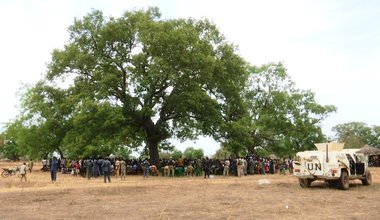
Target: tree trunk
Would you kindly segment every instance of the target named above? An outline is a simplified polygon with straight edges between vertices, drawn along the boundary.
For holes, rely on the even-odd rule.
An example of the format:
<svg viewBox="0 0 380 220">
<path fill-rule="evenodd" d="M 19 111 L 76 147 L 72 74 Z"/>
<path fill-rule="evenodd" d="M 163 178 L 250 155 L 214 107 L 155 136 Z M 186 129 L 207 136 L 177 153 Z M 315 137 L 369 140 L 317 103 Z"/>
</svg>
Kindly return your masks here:
<svg viewBox="0 0 380 220">
<path fill-rule="evenodd" d="M 155 141 L 148 141 L 148 145 L 150 160 L 151 165 L 156 165 L 158 168 L 159 162 L 159 158 L 158 145 L 158 141 L 154 140 Z"/>
<path fill-rule="evenodd" d="M 145 117 L 143 120 L 143 127 L 146 133 L 147 141 L 147 146 L 149 150 L 150 162 L 150 163 L 155 165 L 158 166 L 159 164 L 159 160 L 158 145 L 162 139 L 158 131 L 159 130 L 155 125 L 151 119 L 150 117 Z"/>
</svg>

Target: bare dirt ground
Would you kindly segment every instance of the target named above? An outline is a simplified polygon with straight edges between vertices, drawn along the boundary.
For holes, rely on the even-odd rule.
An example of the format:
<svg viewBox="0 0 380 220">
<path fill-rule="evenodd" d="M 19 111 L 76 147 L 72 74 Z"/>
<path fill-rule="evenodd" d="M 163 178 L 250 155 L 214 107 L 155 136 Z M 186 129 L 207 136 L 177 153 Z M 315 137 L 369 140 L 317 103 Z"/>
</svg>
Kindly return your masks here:
<svg viewBox="0 0 380 220">
<path fill-rule="evenodd" d="M 127 176 L 125 182 L 113 177 L 110 183 L 104 183 L 102 178 L 88 180 L 81 177 L 74 177 L 69 174 L 58 174 L 57 183 L 50 183 L 50 172 L 40 172 L 37 165 L 32 173 L 27 174 L 28 182 L 21 182 L 19 177 L 15 176 L 6 178 L 0 177 L 0 220 L 15 219 L 235 219 L 371 219 L 379 219 L 380 183 L 380 168 L 371 168 L 372 178 L 372 186 L 363 186 L 359 180 L 351 181 L 349 190 L 345 191 L 327 188 L 323 182 L 313 182 L 311 188 L 303 189 L 299 186 L 297 178 L 290 175 L 252 175 L 240 178 L 216 176 L 210 179 L 205 179 L 201 177 L 177 177 L 173 178 L 157 177 L 151 177 L 144 179 L 140 176 Z M 0 167 L 9 168 L 16 165 L 2 162 Z"/>
</svg>

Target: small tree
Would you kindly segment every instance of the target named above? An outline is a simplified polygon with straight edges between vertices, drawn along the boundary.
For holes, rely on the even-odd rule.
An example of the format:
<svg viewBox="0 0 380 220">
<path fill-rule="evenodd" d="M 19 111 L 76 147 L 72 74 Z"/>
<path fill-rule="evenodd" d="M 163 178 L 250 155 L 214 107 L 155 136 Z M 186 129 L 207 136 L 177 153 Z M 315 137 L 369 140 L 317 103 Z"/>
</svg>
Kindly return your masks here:
<svg viewBox="0 0 380 220">
<path fill-rule="evenodd" d="M 360 148 L 367 144 L 371 145 L 376 138 L 374 138 L 375 130 L 376 132 L 376 127 L 374 127 L 374 130 L 366 124 L 362 122 L 351 122 L 349 123 L 339 124 L 333 127 L 331 131 L 334 131 L 336 135 L 335 134 L 336 139 L 340 142 L 345 143 L 345 148 Z"/>
<path fill-rule="evenodd" d="M 8 139 L 3 135 L 0 135 L 0 153 L 2 157 L 4 157 L 13 161 L 15 161 L 19 159 L 19 150 L 14 140 Z"/>
<path fill-rule="evenodd" d="M 186 158 L 191 159 L 199 159 L 203 157 L 204 155 L 204 153 L 203 149 L 196 149 L 193 147 L 190 147 L 186 148 L 183 154 Z"/>
<path fill-rule="evenodd" d="M 183 155 L 183 154 L 180 150 L 176 149 L 175 148 L 171 154 L 171 157 L 174 159 L 178 159 L 182 157 Z"/>
</svg>

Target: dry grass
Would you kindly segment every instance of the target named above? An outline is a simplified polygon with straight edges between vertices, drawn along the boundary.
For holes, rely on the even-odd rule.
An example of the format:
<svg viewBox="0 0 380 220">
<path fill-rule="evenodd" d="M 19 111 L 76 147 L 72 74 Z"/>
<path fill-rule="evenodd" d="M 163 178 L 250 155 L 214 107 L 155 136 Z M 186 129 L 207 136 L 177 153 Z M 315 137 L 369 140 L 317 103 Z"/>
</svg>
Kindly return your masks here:
<svg viewBox="0 0 380 220">
<path fill-rule="evenodd" d="M 351 181 L 351 185 L 348 191 L 326 188 L 323 182 L 314 182 L 311 189 L 301 189 L 296 178 L 289 175 L 257 175 L 240 178 L 234 177 L 224 178 L 220 176 L 210 179 L 204 179 L 200 177 L 189 177 L 174 178 L 152 177 L 144 179 L 140 176 L 128 176 L 126 181 L 113 178 L 111 183 L 104 184 L 102 178 L 88 180 L 81 177 L 73 177 L 69 174 L 58 174 L 57 183 L 51 183 L 49 173 L 38 172 L 28 173 L 28 182 L 21 182 L 18 177 L 0 178 L 0 219 L 117 219 L 240 219 L 378 219 L 379 212 L 378 207 L 380 183 L 380 168 L 372 168 L 373 184 L 369 186 L 364 186 L 358 181 Z M 2 163 L 0 167 L 9 167 L 12 165 Z"/>
</svg>

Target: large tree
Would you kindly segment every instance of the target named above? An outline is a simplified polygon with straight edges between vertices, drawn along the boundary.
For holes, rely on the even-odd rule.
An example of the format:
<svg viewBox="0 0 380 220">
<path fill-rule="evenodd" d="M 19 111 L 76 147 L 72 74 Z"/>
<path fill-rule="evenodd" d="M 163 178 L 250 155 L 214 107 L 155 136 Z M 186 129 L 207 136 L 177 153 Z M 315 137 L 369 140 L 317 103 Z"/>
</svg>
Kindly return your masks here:
<svg viewBox="0 0 380 220">
<path fill-rule="evenodd" d="M 336 110 L 335 106 L 318 104 L 315 99 L 315 95 L 310 91 L 301 90 L 296 88 L 295 84 L 291 79 L 282 63 L 271 63 L 257 67 L 253 66 L 250 70 L 250 77 L 247 83 L 247 88 L 244 95 L 246 101 L 248 112 L 245 117 L 242 117 L 230 127 L 235 128 L 235 136 L 240 136 L 240 142 L 244 143 L 246 147 L 241 149 L 251 152 L 257 147 L 262 147 L 267 151 L 282 156 L 291 155 L 298 151 L 309 149 L 314 147 L 315 142 L 325 141 L 325 138 L 321 130 L 321 123 L 323 119 Z M 225 146 L 236 151 L 238 144 L 229 141 Z"/>
<path fill-rule="evenodd" d="M 61 92 L 62 104 L 53 110 L 50 115 L 42 115 L 35 111 L 34 117 L 43 117 L 43 122 L 49 121 L 56 123 L 54 128 L 61 128 L 59 142 L 54 144 L 58 147 L 71 146 L 71 150 L 94 145 L 88 144 L 95 139 L 101 139 L 106 143 L 107 139 L 119 140 L 119 144 L 137 144 L 145 143 L 153 163 L 158 163 L 158 146 L 168 138 L 175 137 L 182 139 L 193 138 L 201 134 L 217 137 L 221 125 L 236 118 L 232 116 L 243 107 L 240 95 L 247 77 L 247 66 L 243 59 L 235 53 L 235 47 L 227 42 L 215 26 L 207 20 L 181 19 L 161 20 L 158 8 L 151 8 L 146 11 L 126 11 L 121 18 L 107 18 L 99 11 L 94 11 L 81 19 L 75 19 L 74 23 L 69 29 L 70 38 L 63 48 L 54 50 L 48 68 L 45 81 L 40 83 L 37 90 L 32 97 L 40 97 L 41 109 L 59 100 L 48 98 L 55 91 Z M 66 80 L 66 88 L 54 87 L 54 83 Z M 55 113 L 62 107 L 68 107 L 70 111 L 63 114 Z"/>
</svg>

